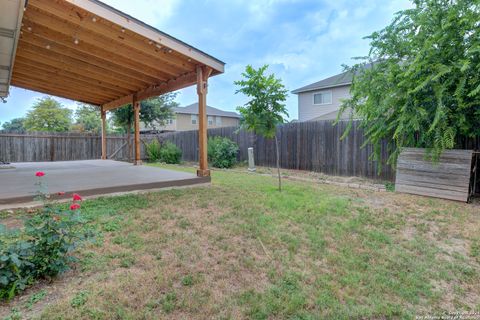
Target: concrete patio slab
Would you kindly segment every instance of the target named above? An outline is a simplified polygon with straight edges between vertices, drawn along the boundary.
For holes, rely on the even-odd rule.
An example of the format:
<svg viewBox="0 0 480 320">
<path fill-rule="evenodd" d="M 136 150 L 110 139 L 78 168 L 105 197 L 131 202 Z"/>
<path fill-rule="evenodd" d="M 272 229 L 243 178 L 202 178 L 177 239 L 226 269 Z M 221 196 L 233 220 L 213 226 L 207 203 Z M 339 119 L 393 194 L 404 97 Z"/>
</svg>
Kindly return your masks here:
<svg viewBox="0 0 480 320">
<path fill-rule="evenodd" d="M 48 187 L 48 191 L 53 198 L 60 199 L 64 197 L 70 197 L 72 193 L 78 193 L 84 196 L 98 195 L 132 191 L 178 187 L 201 184 L 210 182 L 210 177 L 198 177 L 193 174 L 168 170 L 149 166 L 135 166 L 129 163 L 109 160 L 87 160 L 83 161 L 42 162 L 28 163 L 12 163 L 13 168 L 0 169 L 0 205 L 31 202 L 36 192 L 36 180 L 35 173 L 42 170 L 45 174 L 43 180 Z M 65 196 L 59 196 L 57 192 L 65 192 Z"/>
</svg>

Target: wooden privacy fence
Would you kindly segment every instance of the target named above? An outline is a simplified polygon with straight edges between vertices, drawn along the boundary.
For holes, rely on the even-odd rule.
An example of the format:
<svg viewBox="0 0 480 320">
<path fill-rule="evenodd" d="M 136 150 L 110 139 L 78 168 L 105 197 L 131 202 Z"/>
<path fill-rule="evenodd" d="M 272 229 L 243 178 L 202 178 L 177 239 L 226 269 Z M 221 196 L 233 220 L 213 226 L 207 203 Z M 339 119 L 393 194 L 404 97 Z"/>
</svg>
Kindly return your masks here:
<svg viewBox="0 0 480 320">
<path fill-rule="evenodd" d="M 277 132 L 279 140 L 281 157 L 280 162 L 282 168 L 314 171 L 332 175 L 355 176 L 394 181 L 395 173 L 391 167 L 385 164 L 388 155 L 385 143 L 382 147 L 381 157 L 383 164 L 382 170 L 379 174 L 377 163 L 369 159 L 374 149 L 369 144 L 362 149 L 365 139 L 364 134 L 359 121 L 353 122 L 353 128 L 345 139 L 340 139 L 349 122 L 341 122 L 334 126 L 331 121 L 316 121 L 314 122 L 301 122 L 286 124 L 278 127 Z M 0 132 L 0 161 L 15 162 L 79 160 L 94 159 L 101 159 L 101 137 L 95 134 L 75 133 L 33 133 L 21 134 Z M 256 164 L 263 166 L 275 166 L 275 146 L 273 140 L 267 140 L 245 131 L 234 127 L 208 129 L 208 137 L 221 136 L 228 137 L 239 145 L 238 161 L 244 161 L 248 159 L 247 148 L 253 146 Z M 146 160 L 145 149 L 145 144 L 156 138 L 161 142 L 170 141 L 177 145 L 182 151 L 184 161 L 198 161 L 198 131 L 184 131 L 158 134 L 154 135 L 141 135 L 141 157 Z M 110 159 L 123 160 L 129 159 L 127 135 L 112 135 L 107 138 L 107 154 Z M 458 142 L 458 149 L 480 149 L 480 137 L 473 139 L 460 138 Z M 130 141 L 133 146 L 133 134 Z"/>
<path fill-rule="evenodd" d="M 357 176 L 394 181 L 394 172 L 390 166 L 384 165 L 380 173 L 376 162 L 368 160 L 374 149 L 370 146 L 361 149 L 365 139 L 359 122 L 354 122 L 352 129 L 345 139 L 340 139 L 349 122 L 341 122 L 334 126 L 331 121 L 314 121 L 310 122 L 299 122 L 282 125 L 277 130 L 280 147 L 280 164 L 282 168 L 315 171 L 333 175 Z M 238 143 L 240 150 L 238 156 L 238 161 L 244 161 L 248 159 L 247 151 L 248 147 L 254 146 L 255 164 L 263 166 L 276 166 L 275 149 L 274 140 L 266 139 L 233 127 L 208 129 L 208 137 L 221 136 L 227 137 Z M 162 141 L 171 141 L 183 150 L 183 159 L 187 161 L 198 161 L 198 135 L 196 131 L 185 131 L 160 134 L 158 138 Z M 382 148 L 382 160 L 384 164 L 388 156 L 385 144 Z"/>
<path fill-rule="evenodd" d="M 359 123 L 354 121 L 352 131 L 344 140 L 340 139 L 348 123 L 342 122 L 335 126 L 329 121 L 319 121 L 317 122 L 302 122 L 287 124 L 279 127 L 277 131 L 280 145 L 281 165 L 284 168 L 314 171 L 335 175 L 354 176 L 360 176 L 378 179 L 393 180 L 395 174 L 389 166 L 385 166 L 379 176 L 376 162 L 368 160 L 373 150 L 370 146 L 360 148 L 364 141 L 363 131 L 359 127 Z M 97 159 L 101 158 L 101 137 L 96 134 L 74 133 L 28 133 L 24 134 L 0 132 L 0 160 L 10 162 L 55 161 Z M 208 129 L 208 137 L 221 136 L 230 138 L 239 145 L 238 161 L 244 161 L 248 159 L 247 151 L 248 147 L 254 146 L 255 161 L 257 165 L 266 166 L 275 166 L 275 146 L 273 140 L 268 140 L 245 131 L 234 127 Z M 161 142 L 170 141 L 177 145 L 182 151 L 183 161 L 198 161 L 198 131 L 185 131 L 159 134 L 155 135 L 141 135 L 142 144 L 141 149 L 142 158 L 145 159 L 145 143 L 157 138 Z M 126 135 L 112 135 L 107 138 L 107 154 L 109 158 L 120 160 L 129 159 Z M 388 155 L 383 147 L 382 160 L 386 159 Z M 133 135 L 130 142 L 133 146 Z"/>
<path fill-rule="evenodd" d="M 0 132 L 0 161 L 11 162 L 59 161 L 98 159 L 101 157 L 101 138 L 98 134 L 78 133 L 49 133 L 43 132 L 21 133 L 16 133 Z M 128 159 L 127 139 L 126 135 L 114 135 L 107 138 L 107 147 L 108 155 L 114 155 L 113 159 L 123 160 Z M 130 141 L 133 146 L 133 134 Z"/>
</svg>

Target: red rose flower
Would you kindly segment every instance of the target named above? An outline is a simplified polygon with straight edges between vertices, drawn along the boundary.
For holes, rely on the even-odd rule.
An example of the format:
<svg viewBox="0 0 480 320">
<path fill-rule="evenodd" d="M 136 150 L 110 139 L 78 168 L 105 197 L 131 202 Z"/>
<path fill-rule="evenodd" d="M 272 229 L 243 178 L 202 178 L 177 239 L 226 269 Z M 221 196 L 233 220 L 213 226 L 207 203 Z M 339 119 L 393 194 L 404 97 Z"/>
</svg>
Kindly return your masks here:
<svg viewBox="0 0 480 320">
<path fill-rule="evenodd" d="M 37 171 L 35 175 L 38 177 L 42 177 L 46 174 L 44 172 L 40 171 L 38 171 L 38 173 Z"/>
<path fill-rule="evenodd" d="M 64 193 L 66 192 L 61 191 L 63 192 L 57 192 L 57 195 L 61 196 L 66 194 Z"/>
<path fill-rule="evenodd" d="M 82 201 L 82 197 L 79 195 L 75 193 L 74 195 L 73 193 L 73 201 Z"/>
<path fill-rule="evenodd" d="M 81 205 L 80 207 L 80 204 L 74 203 L 70 206 L 70 210 L 74 211 L 78 209 L 80 209 Z"/>
</svg>

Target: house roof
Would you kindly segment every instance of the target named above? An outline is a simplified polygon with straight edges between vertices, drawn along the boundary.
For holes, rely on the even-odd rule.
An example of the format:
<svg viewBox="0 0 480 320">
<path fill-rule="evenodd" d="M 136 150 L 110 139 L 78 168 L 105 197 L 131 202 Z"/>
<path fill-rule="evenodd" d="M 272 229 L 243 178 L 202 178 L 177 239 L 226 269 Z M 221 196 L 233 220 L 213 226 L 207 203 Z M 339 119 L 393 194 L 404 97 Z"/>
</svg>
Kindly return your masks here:
<svg viewBox="0 0 480 320">
<path fill-rule="evenodd" d="M 329 88 L 343 86 L 352 84 L 353 74 L 351 71 L 347 71 L 319 81 L 292 91 L 293 94 L 296 94 L 304 92 L 312 91 L 320 89 L 325 89 Z M 375 62 L 371 62 L 366 64 L 362 66 L 361 70 L 370 69 Z"/>
<path fill-rule="evenodd" d="M 330 77 L 314 83 L 300 88 L 292 91 L 292 93 L 296 94 L 315 90 L 328 88 L 340 86 L 347 85 L 351 84 L 352 80 L 352 72 L 347 71 Z"/>
<path fill-rule="evenodd" d="M 220 116 L 225 117 L 240 118 L 240 115 L 234 112 L 228 111 L 224 111 L 207 105 L 206 110 L 207 115 L 212 116 Z M 188 114 L 198 114 L 198 103 L 194 103 L 184 107 L 177 107 L 173 108 L 173 109 L 175 113 Z"/>
</svg>

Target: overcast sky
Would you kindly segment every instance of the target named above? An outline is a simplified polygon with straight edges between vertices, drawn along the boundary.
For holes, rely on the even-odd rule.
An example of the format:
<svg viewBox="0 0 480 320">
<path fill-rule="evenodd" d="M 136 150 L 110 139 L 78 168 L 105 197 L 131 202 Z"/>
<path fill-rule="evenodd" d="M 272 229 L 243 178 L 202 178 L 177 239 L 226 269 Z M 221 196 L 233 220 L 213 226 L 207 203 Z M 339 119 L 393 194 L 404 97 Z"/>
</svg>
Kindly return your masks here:
<svg viewBox="0 0 480 320">
<path fill-rule="evenodd" d="M 366 55 L 368 51 L 368 40 L 361 39 L 390 23 L 395 12 L 412 6 L 408 0 L 134 0 L 103 0 L 108 4 L 137 18 L 212 55 L 226 63 L 226 73 L 211 79 L 208 97 L 208 105 L 230 111 L 235 111 L 237 107 L 245 102 L 245 98 L 235 94 L 234 80 L 240 80 L 240 75 L 246 65 L 251 63 L 255 68 L 267 63 L 271 66 L 269 70 L 282 79 L 289 91 L 343 71 L 341 64 L 353 64 L 352 57 Z M 0 123 L 23 116 L 35 100 L 45 95 L 13 87 L 7 104 L 0 104 Z M 181 91 L 178 100 L 182 106 L 196 101 L 196 92 L 194 88 L 188 88 Z M 297 102 L 296 95 L 290 94 L 287 104 L 291 119 L 297 119 Z M 61 99 L 62 103 L 69 108 L 75 109 L 75 102 Z"/>
</svg>

